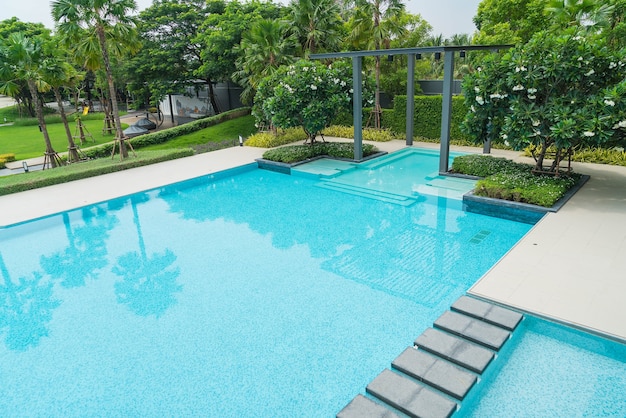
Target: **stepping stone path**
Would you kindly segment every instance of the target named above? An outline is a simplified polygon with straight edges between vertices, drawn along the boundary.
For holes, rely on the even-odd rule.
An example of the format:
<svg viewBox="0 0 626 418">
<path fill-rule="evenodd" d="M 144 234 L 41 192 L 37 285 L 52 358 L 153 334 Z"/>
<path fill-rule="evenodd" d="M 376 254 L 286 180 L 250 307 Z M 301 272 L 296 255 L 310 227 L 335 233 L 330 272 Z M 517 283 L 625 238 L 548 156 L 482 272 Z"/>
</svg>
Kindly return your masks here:
<svg viewBox="0 0 626 418">
<path fill-rule="evenodd" d="M 358 395 L 337 414 L 337 418 L 392 418 L 404 416 L 442 418 L 450 417 L 458 408 L 478 379 L 485 371 L 496 354 L 504 345 L 523 318 L 522 314 L 472 297 L 462 296 L 443 314 L 433 323 L 434 327 L 426 329 L 414 342 L 414 346 L 406 348 L 392 363 L 392 370 L 385 368 L 366 388 L 366 393 L 370 396 Z"/>
</svg>

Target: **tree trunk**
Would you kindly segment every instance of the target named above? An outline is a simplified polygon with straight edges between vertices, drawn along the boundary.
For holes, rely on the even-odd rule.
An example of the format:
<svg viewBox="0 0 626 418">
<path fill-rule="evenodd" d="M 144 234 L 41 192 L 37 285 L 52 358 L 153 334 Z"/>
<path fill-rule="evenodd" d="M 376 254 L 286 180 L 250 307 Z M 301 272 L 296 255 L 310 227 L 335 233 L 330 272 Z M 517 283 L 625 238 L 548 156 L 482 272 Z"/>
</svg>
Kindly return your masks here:
<svg viewBox="0 0 626 418">
<path fill-rule="evenodd" d="M 36 86 L 34 80 L 30 79 L 27 81 L 30 93 L 33 101 L 35 105 L 35 110 L 39 124 L 39 128 L 43 134 L 46 147 L 45 156 L 49 161 L 52 168 L 56 168 L 58 164 L 58 153 L 53 149 L 47 129 L 47 128 L 43 114 L 43 106 L 39 98 Z"/>
<path fill-rule="evenodd" d="M 59 109 L 60 114 L 68 141 L 68 157 L 67 161 L 70 163 L 79 161 L 80 160 L 75 142 L 74 142 L 73 138 L 64 109 L 61 95 L 58 86 L 53 88 L 54 93 Z"/>
<path fill-rule="evenodd" d="M 121 123 L 119 115 L 119 110 L 117 105 L 115 89 L 112 72 L 110 66 L 110 61 L 105 36 L 104 28 L 99 24 L 97 28 L 97 33 L 102 52 L 105 69 L 109 90 L 109 94 L 112 99 L 112 108 L 116 132 L 116 140 L 118 140 L 120 149 L 120 155 L 122 159 L 128 157 L 128 151 L 124 139 L 124 135 L 121 127 Z"/>
<path fill-rule="evenodd" d="M 214 90 L 213 85 L 211 82 L 211 80 L 207 80 L 207 82 L 209 89 L 209 96 L 211 104 L 212 107 L 215 114 L 217 114 L 221 113 L 221 112 L 217 103 Z"/>
</svg>

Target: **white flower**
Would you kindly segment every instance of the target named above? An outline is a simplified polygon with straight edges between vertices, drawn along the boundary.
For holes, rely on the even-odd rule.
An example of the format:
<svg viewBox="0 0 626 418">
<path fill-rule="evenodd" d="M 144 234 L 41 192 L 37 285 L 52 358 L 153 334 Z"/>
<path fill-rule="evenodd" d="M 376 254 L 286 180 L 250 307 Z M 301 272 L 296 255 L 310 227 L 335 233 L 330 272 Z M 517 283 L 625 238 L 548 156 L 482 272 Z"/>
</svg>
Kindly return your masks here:
<svg viewBox="0 0 626 418">
<path fill-rule="evenodd" d="M 345 87 L 346 85 L 346 83 L 343 79 L 340 83 L 341 87 Z"/>
<path fill-rule="evenodd" d="M 304 67 L 301 69 L 305 72 L 307 72 L 309 68 L 310 67 Z"/>
<path fill-rule="evenodd" d="M 527 71 L 527 68 L 524 66 L 520 66 L 522 67 L 516 67 L 515 70 L 516 73 Z"/>
<path fill-rule="evenodd" d="M 528 95 L 528 99 L 532 100 L 536 99 L 536 96 L 534 95 Z"/>
<path fill-rule="evenodd" d="M 503 97 L 503 95 L 502 97 L 499 93 L 495 93 L 490 95 L 490 99 L 499 99 Z"/>
<path fill-rule="evenodd" d="M 535 94 L 537 91 L 537 89 L 535 88 L 529 88 L 528 91 L 529 94 Z"/>
<path fill-rule="evenodd" d="M 515 91 L 520 91 L 524 90 L 524 86 L 520 85 L 522 84 L 517 84 L 519 85 L 514 86 L 512 90 Z"/>
<path fill-rule="evenodd" d="M 586 73 L 585 72 L 585 76 L 590 76 L 594 74 L 595 72 L 595 71 L 593 68 L 591 69 Z"/>
<path fill-rule="evenodd" d="M 336 84 L 340 83 L 340 79 L 336 78 L 334 78 L 333 81 L 334 84 Z"/>
<path fill-rule="evenodd" d="M 477 67 L 477 71 L 480 72 L 482 71 L 482 68 L 481 67 Z"/>
<path fill-rule="evenodd" d="M 350 90 L 349 90 L 350 95 L 351 94 L 355 91 L 351 88 Z"/>
<path fill-rule="evenodd" d="M 613 129 L 624 128 L 626 128 L 626 120 L 622 120 L 624 121 L 621 121 L 615 125 L 614 124 Z"/>
<path fill-rule="evenodd" d="M 484 100 L 481 96 L 477 96 L 475 100 L 477 101 L 479 105 L 483 105 L 484 104 Z"/>
<path fill-rule="evenodd" d="M 540 125 L 540 121 L 536 120 L 532 120 L 532 126 L 535 127 Z"/>
<path fill-rule="evenodd" d="M 502 135 L 501 133 L 501 138 L 505 140 L 508 139 L 508 135 L 507 135 L 503 133 Z"/>
<path fill-rule="evenodd" d="M 613 100 L 605 99 L 604 102 L 605 105 L 613 107 L 615 106 L 615 102 Z"/>
<path fill-rule="evenodd" d="M 472 112 L 475 112 L 476 110 L 474 106 L 475 105 L 471 105 L 470 109 L 471 109 Z"/>
<path fill-rule="evenodd" d="M 587 137 L 591 137 L 595 136 L 595 133 L 590 131 L 587 131 L 583 132 L 583 135 Z"/>
<path fill-rule="evenodd" d="M 476 86 L 475 85 L 474 90 L 476 93 L 480 93 L 480 90 L 478 86 Z"/>
<path fill-rule="evenodd" d="M 615 62 L 611 62 L 609 65 L 609 69 L 612 69 L 617 67 L 617 64 Z"/>
<path fill-rule="evenodd" d="M 583 61 L 584 58 L 581 56 L 576 60 L 581 61 Z"/>
<path fill-rule="evenodd" d="M 313 84 L 310 85 L 311 90 L 317 90 L 317 86 Z"/>
<path fill-rule="evenodd" d="M 505 140 L 504 143 L 504 145 L 509 146 L 510 146 L 510 143 L 509 142 Z"/>
</svg>

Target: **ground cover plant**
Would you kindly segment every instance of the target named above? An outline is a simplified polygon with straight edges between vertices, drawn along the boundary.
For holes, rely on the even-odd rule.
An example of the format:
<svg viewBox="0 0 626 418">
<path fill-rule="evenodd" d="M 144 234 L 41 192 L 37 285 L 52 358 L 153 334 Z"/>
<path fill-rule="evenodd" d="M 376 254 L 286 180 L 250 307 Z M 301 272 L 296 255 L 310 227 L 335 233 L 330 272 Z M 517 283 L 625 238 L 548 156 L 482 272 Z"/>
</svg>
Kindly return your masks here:
<svg viewBox="0 0 626 418">
<path fill-rule="evenodd" d="M 497 158 L 486 155 L 472 154 L 456 157 L 453 162 L 451 172 L 481 177 L 477 182 L 474 191 L 474 195 L 525 203 L 548 207 L 552 207 L 572 187 L 579 181 L 580 176 L 576 174 L 557 176 L 533 173 L 533 165 L 513 162 L 504 158 Z"/>
<path fill-rule="evenodd" d="M 317 142 L 309 145 L 298 145 L 286 146 L 273 149 L 267 151 L 263 154 L 263 158 L 272 161 L 290 164 L 318 157 L 325 156 L 335 158 L 350 159 L 354 159 L 354 145 L 350 143 L 324 142 Z M 370 144 L 363 144 L 363 156 L 366 157 L 374 154 L 378 152 L 377 148 Z"/>
</svg>

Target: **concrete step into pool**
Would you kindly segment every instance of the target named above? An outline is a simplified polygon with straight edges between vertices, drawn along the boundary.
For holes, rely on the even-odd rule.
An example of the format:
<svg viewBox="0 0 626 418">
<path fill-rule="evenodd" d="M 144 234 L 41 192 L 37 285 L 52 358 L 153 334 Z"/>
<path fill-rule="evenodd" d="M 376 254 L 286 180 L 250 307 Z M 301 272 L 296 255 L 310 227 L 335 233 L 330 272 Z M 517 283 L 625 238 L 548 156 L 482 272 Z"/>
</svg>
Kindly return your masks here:
<svg viewBox="0 0 626 418">
<path fill-rule="evenodd" d="M 452 304 L 451 310 L 443 313 L 434 323 L 434 327 L 427 329 L 414 341 L 414 345 L 404 350 L 392 363 L 391 369 L 384 369 L 366 388 L 367 396 L 358 395 L 337 414 L 337 418 L 364 418 L 419 417 L 448 418 L 456 412 L 480 376 L 484 374 L 492 360 L 510 338 L 523 318 L 522 314 L 472 297 L 462 296 Z"/>
</svg>

